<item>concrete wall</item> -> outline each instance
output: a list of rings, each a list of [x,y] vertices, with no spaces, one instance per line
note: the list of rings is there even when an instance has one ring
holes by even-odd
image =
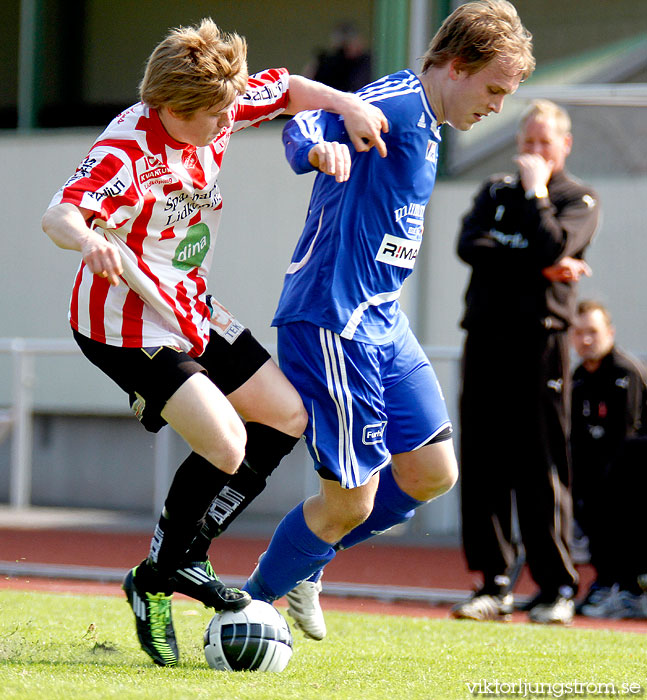
[[[34,438],[34,501],[43,504],[100,506],[148,511],[152,503],[152,440],[127,413],[126,398],[81,357],[38,358],[36,365],[35,400],[40,413]],[[210,284],[211,291],[269,346],[276,341],[269,325],[291,250],[304,218],[312,176],[295,177],[283,159],[279,124],[271,124],[233,136],[221,181],[225,206]],[[2,272],[0,276],[0,336],[70,337],[66,318],[69,293],[79,254],[57,249],[40,230],[40,218],[51,197],[84,156],[96,133],[87,131],[0,138],[0,200],[3,214],[0,224]],[[588,257],[596,274],[582,285],[582,293],[602,298],[613,309],[620,343],[637,354],[647,351],[646,279],[644,273],[644,223],[641,203],[647,200],[647,177],[593,181],[603,201],[604,220]],[[453,253],[459,218],[468,207],[479,182],[439,182],[428,211],[425,239],[417,267],[405,290],[403,303],[423,344],[458,347],[462,341],[458,326],[467,271]],[[313,488],[313,479],[304,450],[300,445],[251,512],[264,529]],[[457,491],[427,507],[409,536],[456,535],[458,525]],[[456,365],[450,362],[437,362],[437,371],[446,392],[452,417],[456,418]],[[8,356],[0,354],[0,407],[10,404],[11,370]],[[6,500],[8,491],[9,441],[0,444],[0,501]],[[173,456],[179,460],[187,447],[174,441]]]
[[[638,354],[647,353],[647,280],[644,274],[646,226],[643,217],[642,204],[647,196],[647,176],[631,178],[605,179],[587,178],[599,193],[602,206],[602,222],[586,257],[593,269],[593,276],[580,282],[579,296],[593,296],[608,304],[613,314],[619,344]],[[420,326],[419,337],[435,345],[454,345],[461,342],[462,332],[458,326],[462,310],[462,296],[466,286],[469,269],[455,255],[455,243],[460,217],[471,205],[472,198],[481,183],[476,181],[442,182],[432,197],[421,256],[417,264]]]

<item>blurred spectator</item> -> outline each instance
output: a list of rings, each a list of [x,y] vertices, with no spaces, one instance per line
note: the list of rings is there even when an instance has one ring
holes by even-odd
[[[367,50],[364,38],[354,23],[348,22],[342,22],[334,26],[330,36],[330,47],[320,51],[314,60],[303,71],[304,75],[342,91],[353,92],[367,84],[371,81],[371,56]]]
[[[469,570],[481,572],[484,580],[471,599],[452,608],[453,617],[480,620],[507,619],[513,607],[512,590],[519,572],[523,551],[539,593],[528,606],[531,622],[568,624],[573,616],[578,578],[569,551],[572,512],[568,450],[570,375],[567,331],[575,308],[576,283],[581,275],[591,272],[582,258],[598,224],[597,197],[591,189],[567,173],[564,166],[572,144],[569,114],[553,103],[544,100],[533,103],[523,115],[517,137],[516,173],[491,177],[483,184],[463,222],[458,243],[458,256],[472,268],[462,326],[467,330],[463,358],[461,409],[461,482],[463,546]],[[522,547],[512,538],[515,502]]]
[[[615,331],[609,311],[600,302],[585,300],[579,303],[571,335],[574,348],[582,361],[573,373],[571,446],[573,463],[573,498],[575,519],[589,542],[590,560],[596,572],[596,579],[578,609],[583,615],[604,618],[647,617],[647,601],[638,584],[637,577],[647,570],[647,558],[641,545],[643,499],[647,482],[647,370],[640,362],[615,346]]]

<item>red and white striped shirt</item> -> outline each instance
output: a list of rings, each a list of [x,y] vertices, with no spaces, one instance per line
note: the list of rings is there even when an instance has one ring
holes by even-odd
[[[222,161],[231,133],[274,117],[283,112],[288,101],[289,73],[284,69],[270,69],[250,77],[246,94],[238,98],[232,107],[231,126],[222,130],[210,145],[198,148],[177,142],[166,132],[156,111],[139,102],[116,117],[99,137],[75,173],[57,193],[50,204],[70,203],[95,212],[90,225],[119,248],[123,267],[122,284],[112,287],[107,280],[91,273],[83,261],[77,273],[71,297],[69,317],[72,327],[80,333],[105,344],[128,347],[176,346],[196,357],[203,352],[208,340],[210,313],[206,301],[206,285],[222,208],[222,201],[217,181]]]

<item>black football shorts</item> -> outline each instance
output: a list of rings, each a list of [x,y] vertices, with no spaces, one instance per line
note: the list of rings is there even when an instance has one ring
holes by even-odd
[[[151,432],[157,432],[167,423],[160,415],[168,400],[189,377],[198,372],[204,372],[224,394],[227,395],[242,386],[271,356],[246,328],[232,341],[211,329],[209,342],[201,357],[193,358],[183,351],[167,346],[139,348],[127,348],[105,344],[91,339],[75,331],[73,335],[83,354],[128,394],[131,408],[144,427]]]

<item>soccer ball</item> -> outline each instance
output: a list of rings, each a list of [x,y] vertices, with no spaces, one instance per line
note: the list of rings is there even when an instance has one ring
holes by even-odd
[[[280,672],[286,667],[292,655],[292,637],[287,621],[271,604],[257,600],[253,601],[240,611],[216,613],[207,626],[204,636],[204,652],[208,664],[212,669],[233,671],[250,670]]]

